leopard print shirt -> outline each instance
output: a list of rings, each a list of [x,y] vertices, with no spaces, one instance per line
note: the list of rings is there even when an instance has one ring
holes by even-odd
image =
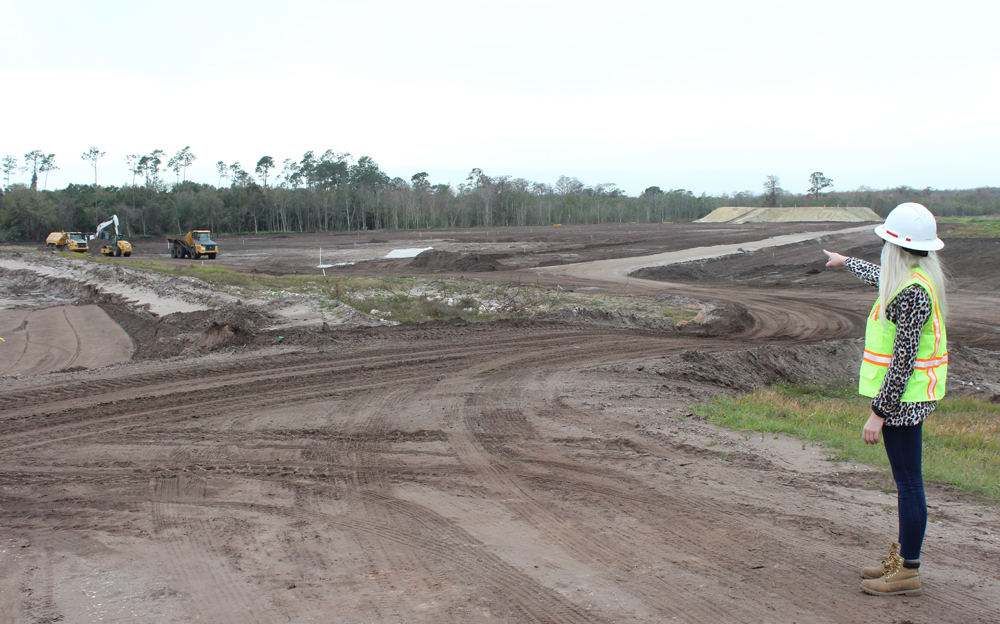
[[[872,402],[872,411],[885,419],[885,426],[908,426],[920,424],[936,408],[937,402],[900,402],[901,397],[913,372],[922,328],[931,315],[932,307],[931,297],[925,289],[916,285],[911,285],[899,292],[886,308],[886,318],[897,326],[892,358],[880,390]],[[857,258],[849,258],[846,265],[857,277],[869,285],[877,287],[880,273],[880,266]]]

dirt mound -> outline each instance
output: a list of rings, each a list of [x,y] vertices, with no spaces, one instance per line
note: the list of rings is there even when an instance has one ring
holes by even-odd
[[[854,339],[788,347],[764,346],[751,349],[727,352],[708,352],[695,349],[686,350],[676,356],[667,356],[651,367],[661,377],[675,381],[705,384],[742,393],[781,382],[815,384],[844,380],[856,381],[863,350],[863,339]],[[1000,364],[1000,352],[966,347],[959,343],[949,347],[950,357],[948,395],[974,395],[1000,403],[1000,388],[991,380]]]
[[[413,259],[409,265],[410,267],[427,269],[431,271],[450,272],[454,271],[463,272],[482,272],[498,270],[502,266],[498,261],[507,255],[466,254],[431,249],[423,252]]]
[[[710,336],[720,336],[741,333],[755,326],[756,322],[745,306],[731,303],[713,302],[702,306],[704,311],[695,320],[676,324],[666,318],[659,318],[628,313],[623,313],[602,308],[577,307],[535,314],[530,317],[531,321],[568,323],[628,329],[655,331],[681,331],[687,334]],[[674,297],[666,297],[670,300],[681,299]]]
[[[237,302],[214,310],[172,314],[160,317],[129,304],[116,297],[102,295],[96,303],[131,336],[135,352],[132,358],[138,360],[167,358],[199,350],[214,350],[237,344],[244,345],[255,341],[257,331],[271,323],[271,317],[258,307]]]
[[[663,363],[656,366],[656,373],[668,379],[709,384],[742,392],[750,391],[779,382],[800,383],[821,383],[854,377],[863,352],[863,343],[859,340],[850,340],[791,347],[765,346],[747,350],[728,352],[706,352],[698,350],[687,350],[676,356],[665,357]]]
[[[879,221],[883,220],[868,207],[797,207],[765,208],[741,207],[720,207],[705,217],[695,222],[702,223],[726,223],[737,224],[757,222],[858,222]]]
[[[713,304],[704,322],[698,323],[687,323],[681,326],[687,333],[701,333],[707,336],[719,336],[743,333],[753,328],[757,322],[746,307],[741,304],[729,302]]]
[[[198,351],[211,351],[237,344],[244,344],[253,339],[253,334],[240,327],[233,327],[227,324],[221,324],[213,321],[209,328],[204,331],[193,343],[184,349],[181,354]]]
[[[845,270],[830,270],[825,268],[826,258],[821,249],[833,247],[838,252],[878,263],[883,241],[873,235],[859,237],[855,240],[826,240],[801,242],[755,251],[745,251],[716,258],[644,268],[630,274],[634,277],[659,281],[714,284],[731,283],[760,287],[793,286],[799,288],[821,285],[825,287],[863,291],[871,288]]]

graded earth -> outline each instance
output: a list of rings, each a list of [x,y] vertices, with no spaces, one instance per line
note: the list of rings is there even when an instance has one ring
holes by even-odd
[[[575,305],[509,320],[398,323],[310,296],[242,297],[195,280],[143,271],[138,263],[192,264],[169,256],[164,240],[131,239],[134,255],[105,265],[9,245],[0,254],[0,533],[0,622],[431,623],[949,623],[1000,622],[1000,517],[995,502],[929,483],[930,522],[922,558],[923,595],[883,599],[861,593],[859,568],[879,561],[896,532],[895,495],[883,470],[829,461],[823,449],[788,437],[723,431],[692,415],[692,405],[782,381],[824,382],[856,376],[865,316],[877,294],[845,271],[824,269],[823,247],[877,262],[881,241],[858,223],[708,223],[441,230],[219,237],[220,257],[205,262],[255,275],[415,276],[431,281],[470,277],[485,284],[528,285],[551,296],[660,302],[693,311],[679,323],[618,309]],[[942,256],[951,271],[949,392],[1000,401],[1000,244],[990,240],[948,239]],[[385,259],[393,249],[431,248],[438,252],[422,258]]]

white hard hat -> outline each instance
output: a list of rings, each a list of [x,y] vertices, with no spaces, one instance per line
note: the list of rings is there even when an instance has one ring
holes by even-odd
[[[880,237],[889,242],[905,248],[921,251],[935,251],[944,248],[944,242],[937,237],[936,230],[936,222],[932,213],[920,203],[908,202],[899,205],[891,211],[883,223],[875,228],[875,233]]]

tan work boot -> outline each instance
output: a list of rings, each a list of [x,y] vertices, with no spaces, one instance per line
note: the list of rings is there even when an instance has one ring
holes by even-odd
[[[866,567],[862,569],[862,577],[866,579],[876,579],[881,577],[887,572],[889,563],[893,557],[899,557],[900,544],[896,542],[892,542],[889,546],[889,552],[885,559],[877,566]]]
[[[888,568],[885,574],[880,578],[864,580],[861,585],[862,590],[868,594],[881,596],[892,595],[918,595],[921,591],[921,586],[918,568],[904,568],[903,559],[897,555],[891,557],[888,563]]]

